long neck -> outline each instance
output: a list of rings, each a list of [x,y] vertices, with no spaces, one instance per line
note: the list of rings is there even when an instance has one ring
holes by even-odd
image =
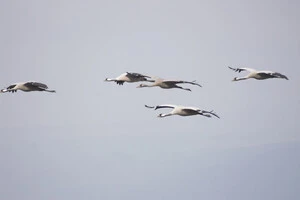
[[[153,87],[158,86],[154,83],[152,84],[148,84],[150,85],[144,84],[143,83],[142,87]]]
[[[173,113],[168,113],[166,114],[158,114],[160,115],[157,117],[162,117],[160,118],[167,117],[173,115]]]
[[[234,81],[238,81],[245,80],[249,78],[250,77],[247,76],[243,77],[236,77],[234,80]]]
[[[118,81],[116,79],[107,78],[104,80],[109,82],[112,81]]]

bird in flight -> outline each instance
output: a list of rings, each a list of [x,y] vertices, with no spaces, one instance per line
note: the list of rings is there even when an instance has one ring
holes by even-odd
[[[221,118],[213,111],[208,111],[202,110],[196,107],[192,107],[180,106],[176,105],[164,104],[165,105],[151,106],[145,105],[145,107],[157,110],[158,109],[166,108],[170,108],[174,109],[170,112],[165,114],[160,114],[157,116],[161,118],[174,115],[185,116],[199,115],[207,117],[211,117],[214,116],[218,118]]]
[[[25,82],[13,84],[4,89],[1,90],[1,93],[11,92],[13,93],[18,91],[16,90],[20,90],[26,92],[37,91],[41,91],[51,92],[53,93],[57,91],[53,90],[49,90],[47,85],[39,82],[29,81],[30,82]]]
[[[167,80],[159,78],[156,78],[154,82],[155,83],[153,83],[149,85],[145,84],[141,84],[136,88],[151,87],[159,87],[164,89],[168,89],[175,88],[182,89],[187,91],[191,91],[192,90],[188,88],[184,88],[176,84],[188,84],[195,85],[201,87],[203,87],[199,84],[195,82],[197,81],[191,81],[174,80]]]
[[[236,72],[248,71],[249,73],[249,74],[243,77],[236,77],[231,81],[237,81],[244,80],[252,78],[259,80],[263,80],[271,78],[279,78],[288,80],[288,78],[284,75],[277,72],[267,71],[258,71],[254,69],[250,68],[237,68],[227,67],[230,69]]]
[[[151,77],[137,73],[134,73],[126,72],[115,78],[106,78],[105,81],[110,82],[112,81],[117,83],[119,85],[123,85],[125,81],[126,82],[130,83],[143,81],[154,82],[153,80],[149,80],[148,78],[152,78]]]

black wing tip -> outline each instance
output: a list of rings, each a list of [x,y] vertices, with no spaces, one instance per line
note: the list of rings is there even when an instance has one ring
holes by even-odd
[[[228,68],[236,72],[240,72],[239,73],[242,71],[245,71],[239,68],[235,68],[228,66]]]
[[[282,79],[283,78],[287,80],[289,80],[289,79],[286,75],[282,75]]]
[[[236,68],[228,66],[228,68],[234,71],[237,71],[239,69],[237,68]]]
[[[145,105],[146,108],[151,108],[152,109],[156,107],[152,106]]]

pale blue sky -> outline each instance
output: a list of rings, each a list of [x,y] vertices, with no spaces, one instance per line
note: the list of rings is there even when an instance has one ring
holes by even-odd
[[[246,1],[242,0],[216,1],[181,1],[175,0],[155,1],[97,1],[45,0],[11,1],[5,0],[0,2],[0,58],[1,73],[0,88],[12,83],[33,80],[44,82],[52,89],[58,90],[56,94],[35,92],[29,93],[1,94],[0,139],[0,196],[6,200],[63,199],[131,199],[228,199],[232,200],[247,199],[298,199],[300,195],[300,131],[299,124],[300,98],[299,81],[300,65],[300,1]],[[159,88],[136,88],[137,84],[126,84],[120,86],[102,81],[107,77],[115,77],[127,71],[137,72],[160,77],[198,81],[204,88],[190,86],[192,92],[177,90],[163,90]],[[198,117],[180,117],[176,116],[160,119],[156,117],[159,112],[144,108],[144,104],[154,105],[167,103],[194,106],[207,110],[214,110],[222,119]],[[232,78],[240,75],[228,69],[228,65],[235,67],[249,67],[264,70],[277,71],[286,75],[290,80],[276,80],[231,82]]]

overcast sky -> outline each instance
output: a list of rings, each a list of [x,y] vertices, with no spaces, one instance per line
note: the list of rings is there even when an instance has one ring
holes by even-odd
[[[263,200],[300,199],[300,131],[299,122],[300,100],[300,2],[296,0],[230,0],[226,1],[172,0],[131,1],[127,0],[98,1],[59,0],[1,0],[0,5],[0,70],[0,85],[1,89],[13,83],[32,80],[45,83],[58,93],[30,92],[5,93],[0,95],[0,160],[0,197],[6,200],[61,200],[102,199],[109,200],[198,199]],[[188,85],[192,92],[177,89],[165,90],[158,88],[135,88],[139,83],[126,83],[120,86],[112,82],[104,82],[104,78],[113,78],[127,71],[170,79],[197,80],[203,87]],[[157,118],[157,114],[171,110],[152,110],[145,108],[144,105],[177,104],[198,107],[205,110],[214,110],[222,119],[206,118],[201,116]],[[233,77],[246,75],[232,71],[227,66],[252,68],[279,72],[287,76],[290,80],[275,79],[262,81],[252,80],[232,82]]]

